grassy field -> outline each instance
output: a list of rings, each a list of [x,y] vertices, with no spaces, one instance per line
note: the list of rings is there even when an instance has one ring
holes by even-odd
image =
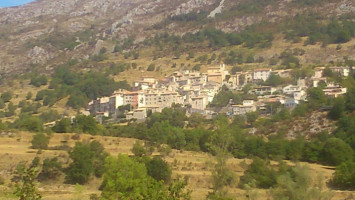
[[[173,177],[179,175],[188,179],[188,188],[192,189],[192,199],[204,199],[208,193],[212,190],[211,177],[211,170],[213,169],[214,157],[208,154],[195,152],[173,150],[171,154],[164,159],[171,165],[173,172]],[[25,132],[13,133],[2,134],[0,138],[0,175],[5,178],[5,186],[0,186],[0,199],[15,199],[11,194],[9,187],[13,185],[11,181],[15,167],[20,162],[29,162],[37,155],[37,150],[33,150],[30,143],[33,134]],[[100,194],[98,188],[101,184],[101,180],[92,178],[88,184],[84,186],[79,186],[63,184],[64,176],[57,180],[41,183],[38,186],[45,200],[74,199],[89,199],[90,194]],[[72,139],[73,134],[53,134],[50,141],[50,147],[60,146],[64,144],[72,146],[78,141],[85,141],[96,140],[102,143],[107,151],[112,155],[116,155],[120,153],[132,155],[130,150],[136,139],[97,136],[85,135],[81,135],[79,140]],[[247,194],[258,197],[256,199],[268,199],[269,195],[268,191],[264,190],[258,190],[248,191],[239,189],[236,182],[229,189],[229,193],[238,199],[246,199]],[[246,164],[251,162],[247,159],[237,159],[231,158],[228,162],[229,167],[235,171],[237,177],[243,176]],[[313,171],[314,177],[323,176],[326,181],[331,177],[334,171],[332,168],[315,164],[308,164]],[[61,161],[66,164],[70,162],[66,151],[56,150],[43,150],[38,156],[42,159],[55,156],[59,156]],[[355,193],[346,191],[332,191],[333,200],[337,200],[344,199]]]

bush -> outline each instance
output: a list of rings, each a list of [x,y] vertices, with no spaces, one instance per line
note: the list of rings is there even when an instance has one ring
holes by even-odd
[[[12,93],[8,91],[6,92],[1,95],[1,99],[2,99],[4,103],[5,101],[5,103],[10,101],[12,98]]]
[[[146,155],[147,153],[145,148],[140,141],[136,141],[131,150],[131,151],[134,155],[138,157],[142,157]]]
[[[44,75],[40,75],[42,76],[36,76],[32,78],[31,77],[30,84],[36,87],[39,87],[43,85],[47,85],[48,81],[46,76]]]
[[[91,141],[93,142],[85,144],[80,142],[76,143],[73,149],[69,152],[69,156],[73,161],[66,170],[66,182],[74,184],[83,184],[87,183],[91,175],[95,175],[97,177],[101,177],[104,172],[104,162],[108,154],[104,151],[104,147],[100,143],[96,141]]]
[[[240,186],[245,187],[247,185],[252,187],[265,188],[267,189],[276,185],[276,171],[275,171],[270,167],[270,163],[268,163],[265,161],[259,158],[255,158],[254,157],[252,165],[251,163],[248,168],[240,179]]]
[[[47,158],[44,160],[43,161],[42,171],[40,173],[38,178],[41,180],[52,180],[58,178],[60,175],[62,171],[62,165],[59,161],[58,163],[58,157],[55,157],[51,158]]]
[[[169,182],[171,178],[171,171],[167,162],[165,162],[162,158],[155,156],[154,158],[149,161],[146,165],[148,175],[155,179],[155,180],[160,181]]]
[[[56,122],[55,126],[53,126],[52,130],[57,133],[66,133],[70,132],[71,128],[71,124],[70,119],[66,118],[65,118],[61,119],[62,120]]]
[[[149,65],[147,69],[147,71],[154,71],[155,69],[155,65],[153,63]]]
[[[326,141],[320,156],[321,161],[325,164],[331,165],[335,166],[341,164],[342,162],[351,161],[353,158],[353,153],[354,153],[351,147],[346,143],[342,140],[337,138],[331,138]]]
[[[81,143],[76,143],[74,147],[70,153],[69,152],[69,156],[72,160],[73,161],[66,170],[66,180],[68,183],[77,184],[75,183],[82,184],[86,184],[89,179],[90,175],[94,172],[93,161],[93,157],[94,153],[90,150],[90,145]]]
[[[25,115],[21,115],[14,123],[15,128],[19,128],[20,129],[29,131],[34,132],[39,132],[43,130],[43,123],[40,118],[33,116]]]
[[[335,171],[334,175],[331,181],[331,184],[336,187],[342,189],[355,189],[355,162],[347,161],[338,166]]]
[[[37,133],[37,134],[33,136],[33,138],[31,142],[32,146],[32,148],[37,149],[47,149],[48,147],[49,141],[49,137],[47,136],[43,133]]]

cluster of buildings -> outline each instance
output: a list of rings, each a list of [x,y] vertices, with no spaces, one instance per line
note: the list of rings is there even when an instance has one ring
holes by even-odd
[[[256,95],[258,99],[245,99],[241,105],[236,105],[230,104],[220,111],[230,115],[241,115],[258,110],[266,112],[266,104],[278,102],[288,107],[293,108],[302,100],[306,100],[306,89],[309,87],[317,87],[322,80],[327,85],[324,89],[325,94],[329,96],[336,97],[345,93],[347,89],[331,83],[328,83],[326,78],[322,77],[324,68],[316,68],[314,71],[314,76],[309,79],[298,80],[296,85],[288,85],[284,87],[259,86],[258,83],[265,81],[269,78],[271,74],[276,74],[282,77],[287,77],[291,76],[291,70],[274,70],[267,68],[257,69],[252,71],[242,72],[238,72],[234,75],[230,75],[224,64],[218,66],[208,68],[207,73],[203,73],[194,71],[179,71],[175,72],[170,76],[159,80],[152,77],[143,77],[142,80],[134,82],[132,91],[120,90],[116,91],[109,97],[104,97],[96,99],[89,103],[88,108],[91,114],[98,116],[111,116],[114,118],[121,118],[143,120],[147,118],[148,113],[160,112],[165,108],[178,104],[186,108],[189,113],[197,112],[207,116],[216,115],[215,111],[209,110],[207,107],[224,85],[233,90],[240,90],[248,84],[252,84],[255,86],[248,92]],[[349,68],[343,67],[335,67],[331,70],[343,76],[349,76]]]

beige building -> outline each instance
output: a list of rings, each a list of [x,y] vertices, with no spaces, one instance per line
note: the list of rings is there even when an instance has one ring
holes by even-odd
[[[218,83],[223,84],[223,82],[226,78],[227,75],[229,75],[229,73],[225,68],[225,64],[221,63],[220,66],[216,67],[210,67],[208,68],[207,77],[207,81],[210,82],[214,82]]]
[[[207,107],[208,103],[208,98],[203,96],[198,96],[194,97],[191,97],[190,102],[191,107],[192,109],[203,110]]]

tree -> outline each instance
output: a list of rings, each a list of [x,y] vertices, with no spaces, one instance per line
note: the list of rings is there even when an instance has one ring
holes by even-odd
[[[47,136],[43,133],[37,133],[37,134],[33,136],[33,138],[31,142],[32,146],[32,148],[37,149],[47,149],[48,147],[49,141],[49,137]]]
[[[78,109],[84,107],[86,105],[87,105],[88,100],[87,96],[83,93],[78,91],[79,92],[76,92],[71,95],[70,96],[67,102],[67,105],[75,109]]]
[[[30,100],[32,98],[33,94],[30,92],[28,92],[26,96],[26,100]]]
[[[104,166],[106,157],[109,155],[106,151],[105,153],[104,147],[102,144],[97,141],[92,141],[90,144],[90,149],[92,153],[93,151],[93,161],[94,175],[97,177],[101,177],[103,174],[105,170]]]
[[[153,63],[149,65],[147,69],[147,71],[154,71],[155,69],[155,63],[154,65]]]
[[[212,199],[210,200],[217,199],[229,199],[228,197],[228,193],[225,187],[230,186],[235,179],[235,175],[233,171],[228,167],[226,163],[227,161],[227,154],[222,152],[218,152],[216,157],[217,161],[215,165],[214,171],[212,172],[212,176],[213,192],[209,193],[207,197],[207,199]]]
[[[343,162],[348,161],[353,159],[353,153],[354,153],[351,147],[346,143],[342,140],[337,138],[331,138],[326,141],[324,146],[321,152],[320,157],[321,161],[326,164],[335,166],[340,164]]]
[[[191,198],[190,193],[191,195],[191,190],[184,191],[187,184],[186,181],[180,180],[180,179],[176,181],[174,181],[169,185],[168,190],[168,196],[167,200],[190,200]]]
[[[21,200],[40,200],[41,196],[36,187],[36,185],[35,181],[37,177],[39,170],[38,161],[38,157],[37,157],[33,160],[32,164],[28,167],[25,166],[17,168],[15,174],[19,177],[19,181],[16,183],[15,188],[14,194]]]
[[[47,158],[44,160],[43,161],[42,170],[38,176],[39,179],[42,180],[53,180],[57,178],[62,172],[62,165],[59,161],[58,163],[58,157],[54,157],[52,158]]]
[[[306,199],[309,200],[329,200],[332,198],[332,194],[326,189],[326,187],[322,181],[316,181],[312,180],[312,175],[310,169],[306,166],[302,166],[298,165],[292,169],[290,173],[283,174],[277,178],[277,184],[274,189],[271,190],[271,193],[274,199],[278,199],[301,200]]]
[[[96,141],[92,141],[91,143],[85,143],[77,142],[74,147],[69,153],[69,157],[72,159],[72,163],[68,167],[65,172],[66,172],[66,181],[73,184],[83,184],[87,183],[91,175],[95,175],[97,177],[101,177],[105,170],[104,166],[104,162],[108,154],[104,151],[104,147],[100,143]]]
[[[340,97],[339,97],[334,100],[334,103],[331,109],[328,114],[328,115],[331,119],[336,120],[341,118],[345,111],[345,102],[344,98]]]
[[[43,85],[47,85],[48,81],[46,76],[45,75],[41,75],[39,76],[35,76],[31,78],[30,83],[32,85],[36,87],[39,87]]]
[[[274,170],[270,167],[270,163],[261,159],[257,157],[256,156],[253,160],[252,164],[250,164],[248,168],[240,179],[240,186],[245,187],[250,187],[267,188],[265,189],[272,187],[276,185],[276,171]]]
[[[78,115],[77,115],[74,120],[73,125],[74,129],[75,129],[84,133],[88,133],[93,135],[98,134],[99,130],[100,130],[98,125],[94,118],[92,116]]]
[[[165,193],[164,188],[161,182],[154,181],[154,179],[147,175],[147,171],[144,164],[133,160],[126,155],[119,154],[117,158],[110,156],[106,159],[105,164],[106,171],[103,176],[102,191],[102,198],[107,200],[112,199],[142,199],[153,199],[151,200],[165,199]]]
[[[332,70],[328,67],[326,67],[323,71],[323,73],[322,73],[324,77],[334,77],[334,74]]]
[[[355,189],[355,162],[350,161],[346,161],[339,165],[336,169],[333,177],[330,183],[334,186],[341,189]]]
[[[252,112],[246,113],[247,122],[251,124],[252,126],[256,120],[257,120],[258,116],[259,115],[257,111],[256,112]]]
[[[94,154],[91,150],[89,144],[79,143],[80,142],[76,143],[73,149],[69,152],[69,156],[72,160],[72,162],[68,167],[66,170],[66,181],[73,184],[84,184],[88,181],[90,176],[94,171],[93,162],[93,158]]]
[[[10,101],[12,98],[12,93],[9,91],[5,92],[1,95],[1,98],[5,103]]]
[[[70,132],[71,128],[71,124],[70,119],[66,118],[65,118],[61,119],[62,120],[56,122],[52,129],[54,132],[59,133],[66,133]]]
[[[1,109],[5,108],[5,104],[3,100],[0,98],[0,109]]]
[[[169,182],[171,178],[171,171],[167,162],[166,162],[161,158],[156,156],[154,157],[146,164],[147,172],[147,174],[156,180],[159,181]]]
[[[284,82],[284,81],[280,76],[275,74],[271,74],[265,82],[264,84],[268,86],[272,86],[275,87],[283,84]]]
[[[15,127],[20,129],[35,132],[39,132],[43,130],[43,122],[38,117],[25,115],[21,115],[14,123]]]
[[[321,106],[325,105],[327,101],[327,99],[322,89],[323,88],[317,87],[315,88],[310,88],[307,90],[308,98],[308,104],[310,108],[315,109],[320,107]]]
[[[131,150],[131,151],[134,155],[138,157],[142,157],[147,155],[147,152],[145,148],[140,141],[136,141],[133,146]]]

